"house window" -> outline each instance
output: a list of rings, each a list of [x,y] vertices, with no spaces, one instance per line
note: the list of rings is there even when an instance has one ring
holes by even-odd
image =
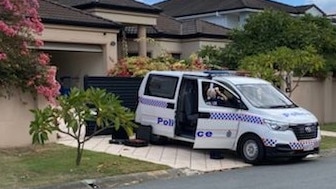
[[[171,56],[175,59],[179,59],[177,60],[181,59],[181,53],[171,53]]]

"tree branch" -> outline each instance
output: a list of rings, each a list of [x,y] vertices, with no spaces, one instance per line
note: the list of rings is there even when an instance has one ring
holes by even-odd
[[[98,134],[106,129],[110,128],[114,128],[114,126],[109,126],[107,127],[103,127],[100,129],[95,131],[94,133],[87,137],[82,141],[83,143],[89,140],[94,136]]]
[[[66,134],[70,136],[75,139],[77,138],[77,136],[70,133],[69,130],[70,130],[68,127],[68,132],[62,130],[58,127],[57,126],[57,131],[61,133]]]

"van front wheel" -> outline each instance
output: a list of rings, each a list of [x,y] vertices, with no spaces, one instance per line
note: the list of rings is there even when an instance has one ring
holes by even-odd
[[[254,164],[258,164],[259,163],[264,159],[264,147],[260,138],[254,135],[247,135],[241,140],[239,148],[239,152],[241,156],[246,163]]]

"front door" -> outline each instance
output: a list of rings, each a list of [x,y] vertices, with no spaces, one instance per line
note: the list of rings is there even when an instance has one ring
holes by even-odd
[[[195,139],[194,148],[221,149],[232,149],[236,140],[239,127],[239,120],[241,109],[239,109],[238,98],[233,92],[226,87],[220,83],[211,80],[203,79],[198,80],[199,92],[199,117],[197,123],[197,128],[195,134]]]

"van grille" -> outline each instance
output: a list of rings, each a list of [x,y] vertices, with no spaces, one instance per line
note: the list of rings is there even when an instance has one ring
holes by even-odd
[[[312,123],[310,124],[302,124],[292,125],[291,124],[290,129],[292,129],[296,136],[297,140],[310,139],[315,138],[317,137],[318,129],[318,123]]]

